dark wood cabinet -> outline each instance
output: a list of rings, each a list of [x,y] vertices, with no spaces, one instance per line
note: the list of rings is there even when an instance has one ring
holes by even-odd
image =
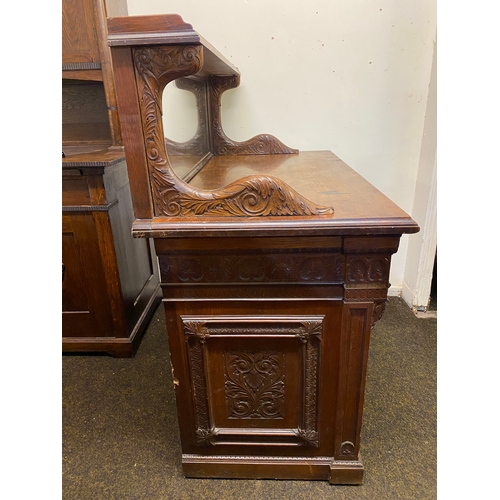
[[[260,135],[243,142],[232,141],[222,130],[220,115],[221,93],[239,84],[239,71],[177,15],[109,18],[108,23],[120,113],[128,118],[121,121],[136,220],[131,229],[137,237],[153,238],[158,256],[182,447],[182,468],[187,477],[326,479],[335,484],[359,484],[363,477],[360,442],[366,372],[371,327],[383,313],[387,295],[391,257],[397,250],[402,233],[415,233],[420,229],[409,216],[330,151],[298,152],[269,135]],[[165,85],[180,78],[180,87],[195,89],[205,138],[197,134],[190,144],[174,145],[163,137],[161,97]],[[209,150],[183,178],[178,174],[182,149],[192,154],[203,143]]]
[[[63,316],[63,351],[102,351],[117,356],[132,356],[137,349],[142,332],[159,299],[159,274],[156,254],[150,241],[133,238],[130,230],[134,219],[127,171],[123,153],[119,151],[99,150],[88,153],[81,153],[82,146],[67,149],[67,156],[63,159],[62,196],[63,202],[62,245],[63,267],[62,294]]]
[[[106,42],[107,31],[106,18],[108,10],[126,15],[126,3],[100,0],[64,0],[62,20],[63,53],[62,76],[62,254],[63,260],[62,283],[62,352],[105,352],[117,356],[132,356],[138,347],[143,330],[160,299],[158,262],[153,246],[149,241],[133,238],[131,231],[134,215],[116,102],[114,77],[111,65],[111,55]]]

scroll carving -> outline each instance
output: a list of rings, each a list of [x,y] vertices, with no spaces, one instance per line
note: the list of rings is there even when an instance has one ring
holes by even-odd
[[[284,417],[285,393],[284,354],[279,352],[224,352],[224,369],[226,398],[228,417],[232,419],[279,419]]]
[[[315,205],[304,198],[281,180],[268,176],[261,175],[245,177],[219,190],[213,191],[193,191],[180,194],[180,201],[185,215],[206,215],[247,217],[264,216],[282,216],[315,215],[332,214],[332,209]]]
[[[227,137],[223,130],[222,126],[220,110],[222,93],[239,85],[240,81],[239,75],[225,76],[219,76],[215,75],[210,77],[208,81],[209,87],[211,124],[212,130],[212,140],[215,155],[251,155],[274,154],[297,154],[298,150],[290,148],[273,136],[268,134],[261,134],[243,142],[236,142]]]
[[[221,189],[206,191],[193,188],[176,176],[171,167],[166,150],[162,120],[162,92],[167,83],[177,78],[197,73],[202,65],[202,54],[200,46],[176,46],[172,47],[143,47],[134,49],[134,61],[138,84],[139,103],[144,131],[144,139],[149,170],[156,216],[218,216],[241,217],[332,215],[334,209],[317,205],[304,198],[285,183],[279,179],[263,175],[245,177]]]

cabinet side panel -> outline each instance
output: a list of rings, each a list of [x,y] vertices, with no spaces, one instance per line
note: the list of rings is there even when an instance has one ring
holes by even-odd
[[[129,183],[125,161],[111,169],[107,170],[104,179],[108,198],[115,199],[119,202],[110,209],[109,214],[114,240],[122,293],[126,314],[129,333],[131,332],[156,289],[159,281],[159,274],[156,255],[150,247],[150,241],[142,238],[133,238],[131,232],[134,217]]]

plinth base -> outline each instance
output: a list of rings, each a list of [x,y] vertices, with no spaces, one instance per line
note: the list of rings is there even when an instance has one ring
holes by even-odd
[[[186,477],[197,478],[228,478],[251,479],[286,479],[309,480],[328,480],[330,484],[349,485],[361,484],[363,480],[364,468],[361,459],[349,461],[345,460],[335,460],[331,457],[284,457],[230,456],[208,456],[189,454],[183,454],[182,459],[183,472]]]

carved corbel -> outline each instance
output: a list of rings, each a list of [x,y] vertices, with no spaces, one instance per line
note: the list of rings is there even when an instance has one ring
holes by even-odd
[[[389,268],[390,268],[390,256],[378,255],[352,255],[347,258],[345,290],[345,300],[353,302],[374,302],[373,313],[371,323],[372,326],[382,317],[387,300]]]

